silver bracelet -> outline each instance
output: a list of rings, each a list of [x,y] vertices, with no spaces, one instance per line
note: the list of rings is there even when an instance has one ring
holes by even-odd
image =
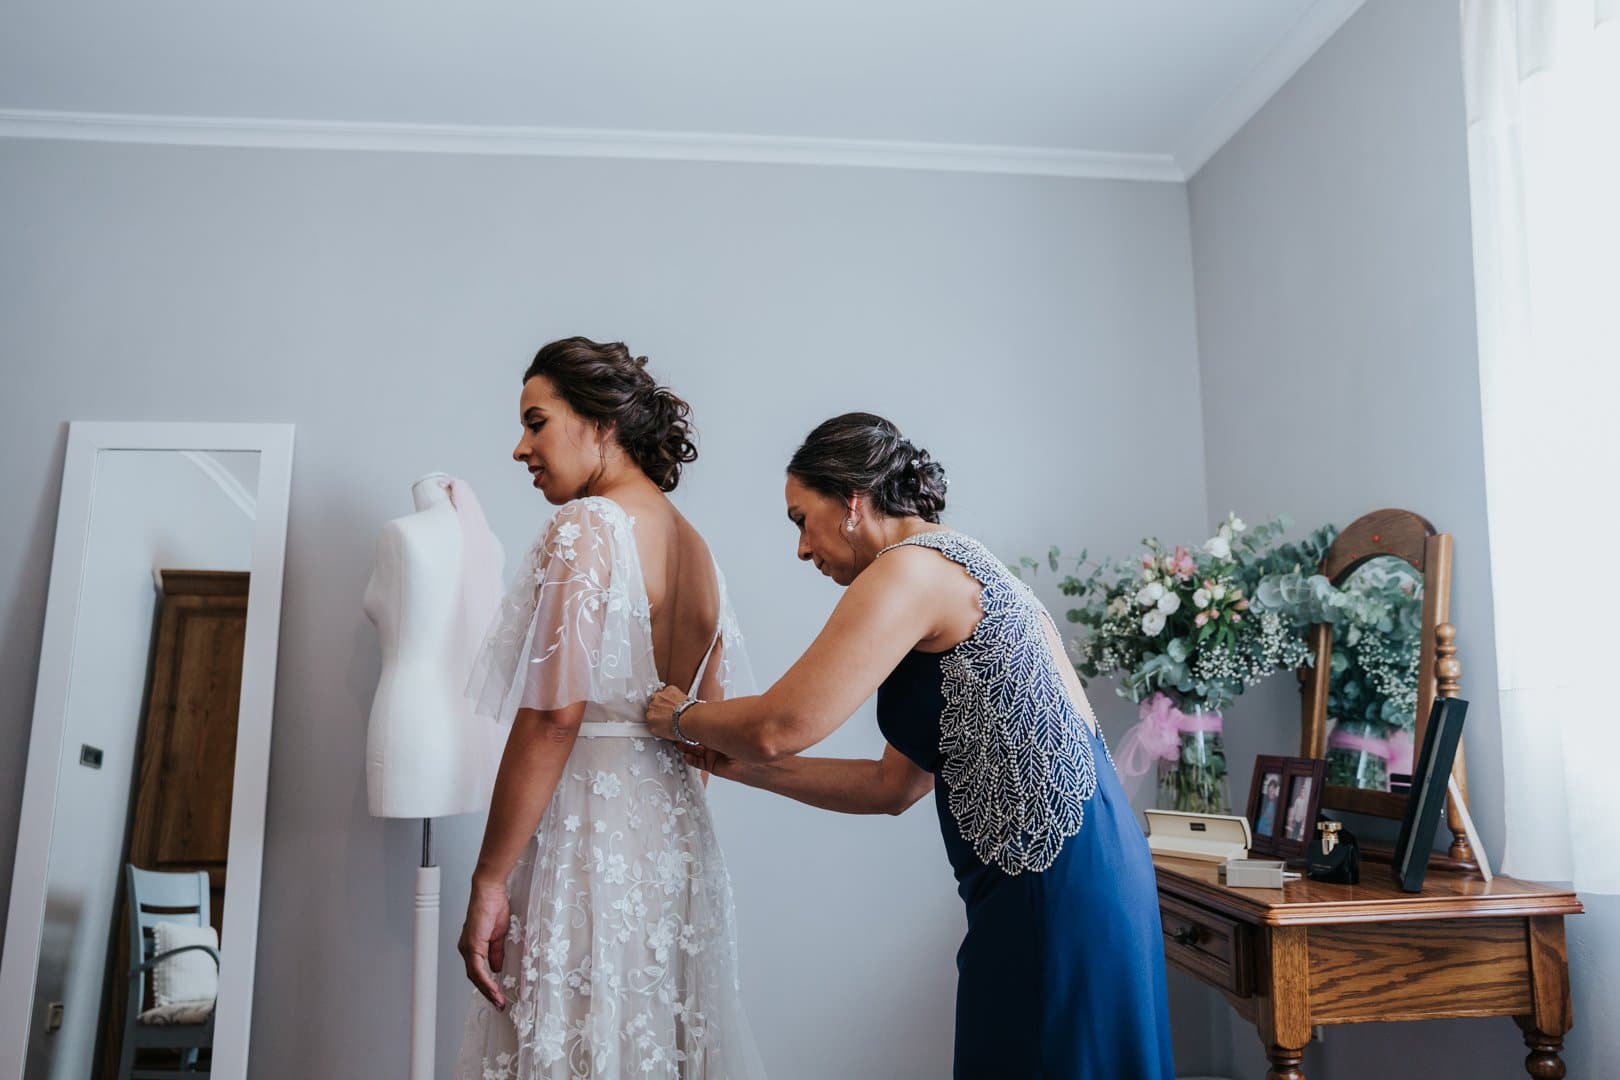
[[[693,705],[704,703],[697,699],[689,696],[685,701],[676,706],[671,717],[671,727],[672,733],[678,741],[690,746],[697,746],[702,745],[699,741],[688,738],[680,729],[679,720],[682,714]]]

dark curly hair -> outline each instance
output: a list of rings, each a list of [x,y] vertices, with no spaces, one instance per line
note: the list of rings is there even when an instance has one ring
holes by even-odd
[[[677,488],[682,467],[698,458],[688,404],[666,387],[659,386],[646,369],[647,357],[635,357],[622,342],[600,343],[578,336],[554,341],[539,348],[522,381],[541,375],[550,380],[557,392],[577,414],[599,423],[614,425],[617,441],[648,477],[665,493]]]
[[[865,494],[876,510],[890,517],[916,516],[937,524],[946,504],[947,480],[942,466],[904,437],[893,423],[872,413],[852,412],[829,419],[816,427],[792,456],[786,471],[811,489],[844,501],[857,494]]]

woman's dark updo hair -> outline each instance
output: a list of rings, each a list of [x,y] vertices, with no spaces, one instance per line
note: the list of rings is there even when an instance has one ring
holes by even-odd
[[[793,455],[786,471],[811,489],[844,501],[857,494],[865,494],[876,510],[890,517],[917,516],[936,524],[946,504],[946,481],[944,469],[925,451],[904,438],[893,423],[875,414],[855,412],[832,418],[817,426]]]
[[[666,387],[660,387],[646,369],[647,357],[634,357],[622,342],[598,343],[584,337],[572,337],[548,343],[537,352],[523,380],[544,375],[573,410],[586,419],[615,426],[617,442],[663,492],[676,489],[682,466],[697,459],[688,404]]]

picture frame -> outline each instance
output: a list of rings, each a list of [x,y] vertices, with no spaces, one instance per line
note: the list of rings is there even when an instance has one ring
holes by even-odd
[[[1325,763],[1323,759],[1260,755],[1256,760],[1245,816],[1249,820],[1252,834],[1251,853],[1289,860],[1303,859],[1314,834],[1324,786]]]
[[[1466,699],[1439,696],[1433,703],[1421,746],[1415,761],[1411,788],[1392,860],[1392,869],[1396,883],[1404,892],[1415,893],[1421,890],[1441,813],[1446,804],[1448,788],[1468,706]]]

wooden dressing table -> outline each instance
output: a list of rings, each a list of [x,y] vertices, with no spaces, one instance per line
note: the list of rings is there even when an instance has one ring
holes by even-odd
[[[1565,1077],[1561,1040],[1572,1024],[1563,917],[1584,911],[1573,891],[1500,877],[1487,884],[1476,876],[1431,870],[1420,894],[1403,893],[1391,882],[1387,864],[1363,864],[1361,884],[1354,886],[1295,880],[1280,890],[1233,888],[1218,883],[1217,864],[1158,855],[1155,860],[1166,960],[1223,993],[1240,1016],[1255,1024],[1271,1065],[1266,1080],[1304,1080],[1301,1063],[1314,1026],[1365,1022],[1501,1016],[1513,1017],[1525,1034],[1528,1075],[1545,1080]]]

